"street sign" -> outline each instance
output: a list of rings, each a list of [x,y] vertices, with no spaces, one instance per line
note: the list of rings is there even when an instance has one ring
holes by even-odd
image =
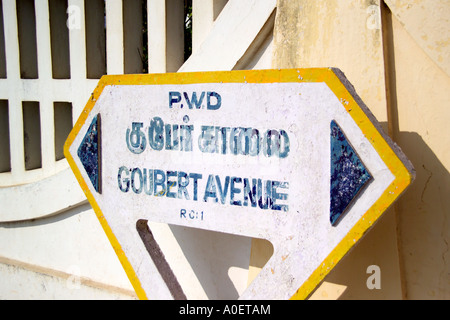
[[[272,257],[240,298],[245,299],[273,299],[306,298],[325,276],[410,184],[414,176],[414,170],[399,148],[385,136],[374,118],[341,72],[336,69],[297,69],[289,70],[244,71],[103,76],[66,142],[65,155],[140,298],[186,298],[155,240],[147,221],[202,229],[269,240],[275,248]]]

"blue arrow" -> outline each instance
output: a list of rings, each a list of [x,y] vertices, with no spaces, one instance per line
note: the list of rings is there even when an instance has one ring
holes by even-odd
[[[78,149],[77,154],[91,181],[95,189],[99,193],[101,193],[101,172],[100,168],[101,164],[101,155],[100,151],[101,147],[100,138],[100,114],[97,114],[93,119],[89,127],[87,132],[82,141]]]
[[[330,205],[330,221],[333,226],[336,225],[340,217],[344,214],[358,194],[363,188],[372,178],[372,177],[357,154],[354,149],[348,141],[342,130],[337,123],[333,120],[330,125],[331,129],[331,172]]]

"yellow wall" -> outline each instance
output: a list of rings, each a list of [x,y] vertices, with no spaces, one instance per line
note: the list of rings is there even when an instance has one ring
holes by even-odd
[[[449,126],[450,116],[450,78],[418,45],[397,19],[393,18],[393,26],[395,45],[395,78],[397,99],[398,127],[395,137],[398,143],[414,165],[417,172],[416,181],[398,204],[400,250],[406,289],[406,297],[413,299],[450,299],[450,261],[449,242],[450,226],[448,220],[450,216],[450,130]]]
[[[273,67],[278,68],[305,67],[338,67],[344,72],[359,94],[386,130],[400,146],[417,170],[417,179],[400,199],[326,278],[323,285],[317,289],[311,298],[372,299],[450,299],[449,236],[450,196],[450,132],[448,125],[450,118],[450,100],[449,55],[450,35],[448,21],[450,14],[450,1],[419,0],[415,1],[373,0],[326,1],[304,0],[279,0],[275,25]],[[369,290],[365,284],[369,276],[366,272],[369,265],[379,265],[381,272],[381,290]]]

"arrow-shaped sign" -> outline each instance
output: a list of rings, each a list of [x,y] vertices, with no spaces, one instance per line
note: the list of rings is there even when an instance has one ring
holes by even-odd
[[[183,291],[155,240],[147,222],[157,222],[264,239],[272,242],[274,253],[263,269],[242,295],[242,299],[258,298],[265,299],[306,298],[325,276],[411,183],[414,175],[412,167],[398,148],[382,133],[376,121],[340,71],[335,69],[280,70],[103,76],[66,142],[65,154],[140,298],[185,298]]]

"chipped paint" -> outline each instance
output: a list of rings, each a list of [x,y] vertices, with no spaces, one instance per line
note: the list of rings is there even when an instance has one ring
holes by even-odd
[[[330,125],[331,133],[331,173],[330,182],[331,186],[330,191],[330,223],[335,226],[337,222],[354,200],[358,194],[372,177],[363,164],[338,124],[333,120]]]
[[[84,138],[77,151],[77,154],[87,174],[88,175],[93,186],[96,191],[101,193],[101,185],[100,176],[101,170],[100,165],[101,161],[100,156],[100,136],[99,132],[100,128],[100,115],[96,115],[93,119]]]

